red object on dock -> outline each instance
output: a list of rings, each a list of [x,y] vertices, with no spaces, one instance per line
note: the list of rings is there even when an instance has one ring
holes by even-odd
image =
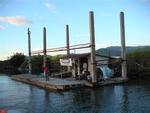
[[[43,68],[45,69],[43,69],[46,74],[48,74],[49,70],[47,66],[45,67]]]
[[[7,110],[1,109],[0,108],[0,113],[8,113]]]

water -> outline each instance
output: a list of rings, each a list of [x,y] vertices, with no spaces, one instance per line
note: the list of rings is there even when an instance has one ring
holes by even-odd
[[[62,92],[47,91],[33,86],[11,80],[8,76],[0,76],[0,109],[6,109],[11,113],[150,113],[150,84],[149,80],[139,81],[122,85],[107,86],[94,89],[90,89],[90,88],[74,90]]]

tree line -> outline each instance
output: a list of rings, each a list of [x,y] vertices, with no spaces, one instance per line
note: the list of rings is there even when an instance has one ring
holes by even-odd
[[[137,76],[146,75],[150,75],[150,51],[134,51],[136,52],[128,53],[127,56],[127,68],[128,76]],[[28,72],[27,68],[28,70],[27,56],[21,53],[16,53],[13,55],[8,59],[4,61],[0,61],[0,73],[3,73],[11,75],[15,74],[26,73]],[[51,73],[55,72],[59,72],[60,71],[62,67],[60,66],[59,59],[63,57],[65,55],[58,55],[54,56],[47,56],[47,64]],[[42,55],[38,55],[36,56],[32,56],[31,62],[32,66],[32,73],[35,74],[39,74],[43,72],[43,57]],[[23,68],[25,70],[19,70],[20,66],[25,62],[25,64]],[[121,73],[121,67],[118,66],[121,66],[116,63],[119,68],[120,68],[118,73]]]
[[[21,53],[16,53],[13,55],[8,59],[3,61],[0,61],[0,73],[4,73],[10,75],[18,74],[23,73],[28,73],[28,57]],[[35,74],[39,74],[43,72],[43,55],[35,55],[37,56],[32,56],[31,60],[32,68],[32,73]],[[47,56],[47,65],[49,68],[51,72],[57,72],[59,71],[61,67],[59,63],[59,59],[63,57],[63,55],[58,55],[54,56]]]
[[[127,54],[127,64],[128,76],[132,76],[135,77],[139,76],[150,75],[150,50],[146,50],[148,51],[136,51],[132,53]]]

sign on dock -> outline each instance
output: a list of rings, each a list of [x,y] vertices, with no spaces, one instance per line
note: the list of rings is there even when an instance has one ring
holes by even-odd
[[[60,62],[61,66],[72,66],[72,62],[71,58],[67,59],[60,59]]]

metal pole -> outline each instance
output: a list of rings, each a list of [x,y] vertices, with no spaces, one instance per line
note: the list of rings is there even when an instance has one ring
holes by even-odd
[[[95,48],[95,38],[94,23],[94,13],[95,12],[91,11],[89,13],[89,18],[90,22],[89,20],[90,33],[90,37],[91,51],[91,70],[92,82],[95,83],[97,82],[96,75],[96,59],[95,55],[96,57]]]
[[[47,58],[46,47],[46,28],[44,26],[43,31],[43,54],[44,52],[43,59],[43,66],[44,68],[48,65],[46,64],[47,60],[46,62]],[[46,74],[44,73],[45,78],[46,76]]]
[[[126,54],[125,41],[125,31],[124,18],[124,13],[122,12],[120,12],[120,24],[121,38],[121,57],[123,61],[122,64],[122,77],[123,79],[127,79],[127,72],[126,59]]]
[[[70,50],[69,37],[69,25],[66,25],[66,43],[67,53],[68,57],[70,54]],[[70,66],[68,66],[67,70],[70,71]]]
[[[28,56],[29,54],[28,59],[28,73],[31,74],[32,73],[31,60],[31,38],[30,37],[31,33],[28,27]]]

